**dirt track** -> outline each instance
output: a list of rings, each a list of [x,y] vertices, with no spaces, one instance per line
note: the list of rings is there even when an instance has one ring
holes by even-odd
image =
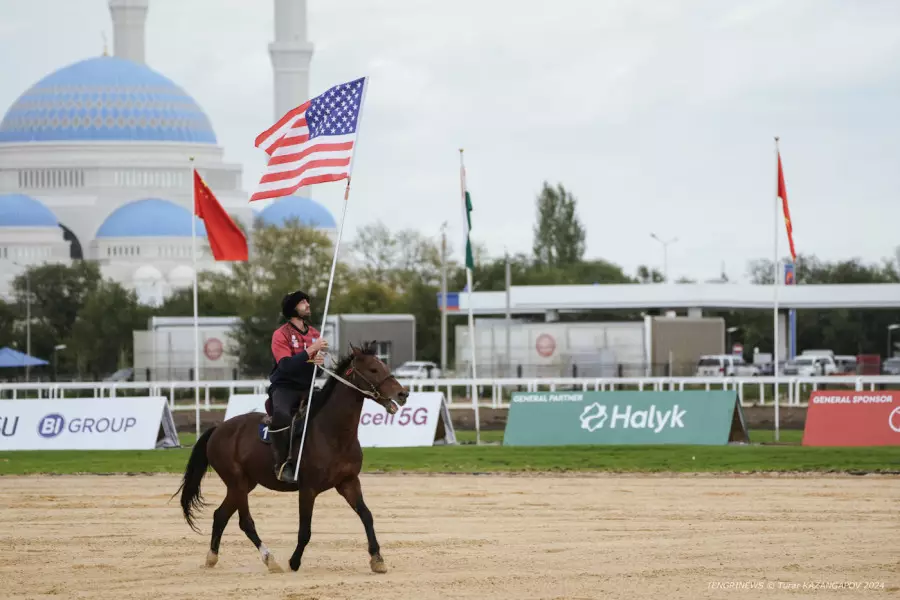
[[[384,476],[364,476],[363,485],[389,571],[385,576],[369,572],[363,527],[336,492],[318,498],[311,540],[299,573],[269,574],[233,517],[223,538],[219,563],[214,569],[204,568],[213,505],[205,510],[199,522],[203,535],[195,535],[182,520],[177,502],[166,503],[178,484],[176,476],[122,476],[0,477],[0,598],[161,598],[346,599],[515,598],[674,598],[723,597],[796,598],[889,597],[900,592],[900,477],[623,477]],[[285,568],[296,539],[296,498],[259,489],[251,495],[251,506],[260,536]],[[882,590],[786,590],[786,583],[881,582]],[[225,490],[212,474],[203,482],[206,499],[217,504]],[[776,587],[762,590],[710,589],[711,584],[725,586],[758,582]]]

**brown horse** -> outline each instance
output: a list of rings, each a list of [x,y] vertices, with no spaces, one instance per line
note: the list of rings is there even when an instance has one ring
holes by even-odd
[[[284,483],[275,478],[273,453],[270,446],[261,439],[266,417],[259,413],[249,413],[234,417],[203,432],[194,446],[178,491],[185,520],[193,530],[199,532],[194,522],[195,512],[205,506],[199,486],[210,465],[228,487],[226,497],[214,513],[210,546],[206,561],[208,568],[217,564],[221,536],[230,518],[236,510],[239,516],[239,526],[259,551],[263,562],[271,572],[283,572],[275,558],[258,536],[248,505],[248,495],[258,485],[277,491],[299,491],[299,524],[298,543],[289,563],[291,570],[299,569],[304,550],[310,539],[313,508],[317,495],[334,487],[361,519],[367,537],[371,569],[379,574],[387,571],[374,530],[372,514],[364,502],[359,477],[363,456],[358,438],[358,426],[365,397],[370,397],[393,415],[406,401],[409,392],[392,376],[388,367],[375,356],[373,342],[361,349],[351,345],[350,353],[341,359],[322,389],[315,392],[310,407],[297,484]],[[304,420],[298,417],[294,421],[292,455],[296,460]]]

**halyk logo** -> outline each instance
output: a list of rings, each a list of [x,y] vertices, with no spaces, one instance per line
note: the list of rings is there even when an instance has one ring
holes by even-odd
[[[888,423],[891,429],[895,432],[900,433],[900,405],[891,412],[888,418]]]
[[[592,432],[604,427],[609,420],[609,429],[616,429],[618,423],[620,428],[643,429],[651,429],[657,434],[667,427],[671,429],[685,427],[683,420],[687,411],[679,408],[677,404],[670,409],[665,411],[658,409],[654,404],[647,410],[633,410],[632,406],[628,405],[622,410],[619,405],[612,405],[612,415],[609,415],[606,405],[594,403],[585,408],[582,412],[580,418],[582,429]]]
[[[606,406],[598,403],[594,403],[583,410],[580,417],[581,423],[581,427],[586,430],[592,432],[604,426],[608,418],[607,410]]]

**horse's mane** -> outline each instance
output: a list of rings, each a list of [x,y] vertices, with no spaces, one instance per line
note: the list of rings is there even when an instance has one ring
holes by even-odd
[[[332,395],[335,389],[340,382],[332,376],[329,375],[322,389],[314,391],[310,410],[309,419],[311,420]],[[354,357],[351,351],[346,354],[339,357],[335,366],[331,370],[343,377],[346,370],[349,366]],[[360,349],[360,354],[374,356],[376,353],[376,343],[374,342],[365,343]]]

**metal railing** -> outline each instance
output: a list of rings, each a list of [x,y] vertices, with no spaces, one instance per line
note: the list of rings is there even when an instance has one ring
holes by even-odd
[[[512,392],[572,390],[595,391],[637,390],[642,391],[735,390],[743,406],[767,406],[773,404],[776,379],[772,376],[751,377],[669,377],[615,378],[496,378],[400,379],[401,383],[412,391],[443,391],[450,408],[473,408],[471,389],[474,382],[478,407],[499,409],[508,408]],[[189,381],[154,382],[85,382],[0,384],[0,399],[88,397],[124,397],[144,395],[166,396],[171,410],[192,410],[196,409],[194,383]],[[848,376],[778,377],[779,406],[805,407],[810,393],[822,388],[852,390],[900,389],[900,375],[849,375]],[[200,405],[203,410],[224,410],[231,395],[236,393],[249,394],[265,393],[268,384],[267,380],[199,381]]]

